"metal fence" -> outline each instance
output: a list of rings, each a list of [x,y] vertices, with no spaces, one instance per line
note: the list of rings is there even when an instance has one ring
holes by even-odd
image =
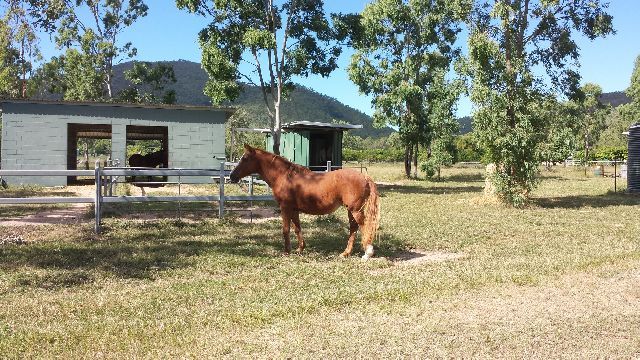
[[[229,166],[233,166],[237,164],[222,161],[219,169],[180,169],[158,168],[102,168],[97,160],[95,170],[0,170],[0,177],[23,176],[36,177],[59,176],[94,176],[95,184],[95,192],[93,197],[39,197],[17,198],[0,198],[0,205],[7,204],[39,204],[90,203],[94,204],[95,220],[95,232],[100,233],[101,229],[102,205],[106,203],[166,202],[209,202],[218,201],[218,216],[223,219],[225,210],[225,201],[270,201],[274,199],[272,195],[253,195],[253,183],[266,184],[261,181],[256,181],[253,176],[249,176],[249,195],[225,195],[224,190],[225,183],[231,171],[225,168]],[[179,181],[171,183],[180,185],[186,183],[179,180],[184,177],[209,177],[216,180],[219,186],[219,194],[207,196],[191,196],[187,195],[169,196],[113,196],[113,185],[119,182],[118,178],[128,176],[168,176],[177,177]],[[146,182],[133,182],[133,184],[144,185]]]

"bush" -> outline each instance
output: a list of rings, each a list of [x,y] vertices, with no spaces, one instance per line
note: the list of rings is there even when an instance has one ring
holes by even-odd
[[[628,149],[625,147],[600,147],[589,153],[589,159],[586,159],[587,161],[626,160],[628,156]],[[580,160],[585,161],[584,156],[584,150],[576,151],[575,158]]]
[[[421,163],[420,167],[421,169],[425,174],[427,178],[433,178],[435,175],[438,169],[437,165],[432,161],[431,160],[427,160],[427,161]]]

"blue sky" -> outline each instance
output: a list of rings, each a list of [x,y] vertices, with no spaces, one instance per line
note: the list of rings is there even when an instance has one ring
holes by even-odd
[[[640,53],[640,27],[638,19],[640,12],[640,0],[612,0],[609,8],[617,34],[603,39],[598,39],[592,42],[585,38],[579,38],[579,45],[581,49],[581,72],[583,83],[593,82],[598,84],[607,92],[624,90],[628,86],[635,59]],[[197,40],[197,33],[208,24],[207,19],[176,9],[174,0],[146,0],[150,12],[147,17],[140,19],[122,34],[120,38],[124,41],[131,41],[138,50],[137,60],[150,61],[181,59],[200,62],[201,53]],[[368,98],[360,93],[347,77],[346,69],[352,52],[345,50],[339,61],[339,68],[332,73],[328,79],[317,76],[296,79],[296,81],[321,93],[331,96],[348,105],[371,115],[373,111]],[[369,1],[359,0],[325,0],[325,6],[328,12],[361,12]],[[46,38],[41,40],[44,57],[48,58],[58,53]],[[458,107],[458,116],[470,115],[471,103],[463,98]]]

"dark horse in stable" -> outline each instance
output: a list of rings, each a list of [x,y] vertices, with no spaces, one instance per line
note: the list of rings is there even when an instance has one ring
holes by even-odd
[[[130,156],[128,160],[130,167],[155,168],[155,167],[165,165],[165,150],[162,150],[155,152],[144,155],[138,154],[134,154]],[[143,185],[135,185],[141,187],[142,195],[146,195]],[[152,177],[148,176],[147,182],[152,182]],[[144,185],[145,186],[151,187],[154,185],[148,184]],[[133,179],[134,183],[136,181],[136,177],[134,175]]]
[[[333,213],[341,204],[347,208],[350,226],[350,233],[346,248],[341,256],[345,257],[351,254],[357,230],[361,229],[364,254],[363,260],[373,256],[373,240],[379,224],[379,199],[376,186],[371,178],[353,170],[344,169],[323,173],[314,173],[307,168],[291,162],[280,156],[245,145],[245,152],[230,176],[231,182],[238,182],[241,178],[257,172],[271,188],[274,196],[281,209],[285,254],[290,253],[291,247],[289,236],[291,221],[294,225],[294,229],[298,242],[298,252],[302,252],[305,246],[301,231],[299,213],[318,215]]]

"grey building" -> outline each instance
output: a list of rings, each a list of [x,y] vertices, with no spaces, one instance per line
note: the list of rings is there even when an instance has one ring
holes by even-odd
[[[77,138],[111,139],[111,159],[120,161],[122,167],[127,163],[126,156],[127,141],[138,140],[159,140],[165,150],[166,164],[171,168],[218,168],[220,160],[216,159],[225,155],[225,123],[234,109],[197,106],[178,106],[101,103],[85,103],[5,100],[1,102],[2,118],[1,168],[5,170],[40,169],[75,169],[77,165]],[[67,185],[67,177],[35,178],[14,177],[6,179],[11,183],[38,184],[49,186]]]

